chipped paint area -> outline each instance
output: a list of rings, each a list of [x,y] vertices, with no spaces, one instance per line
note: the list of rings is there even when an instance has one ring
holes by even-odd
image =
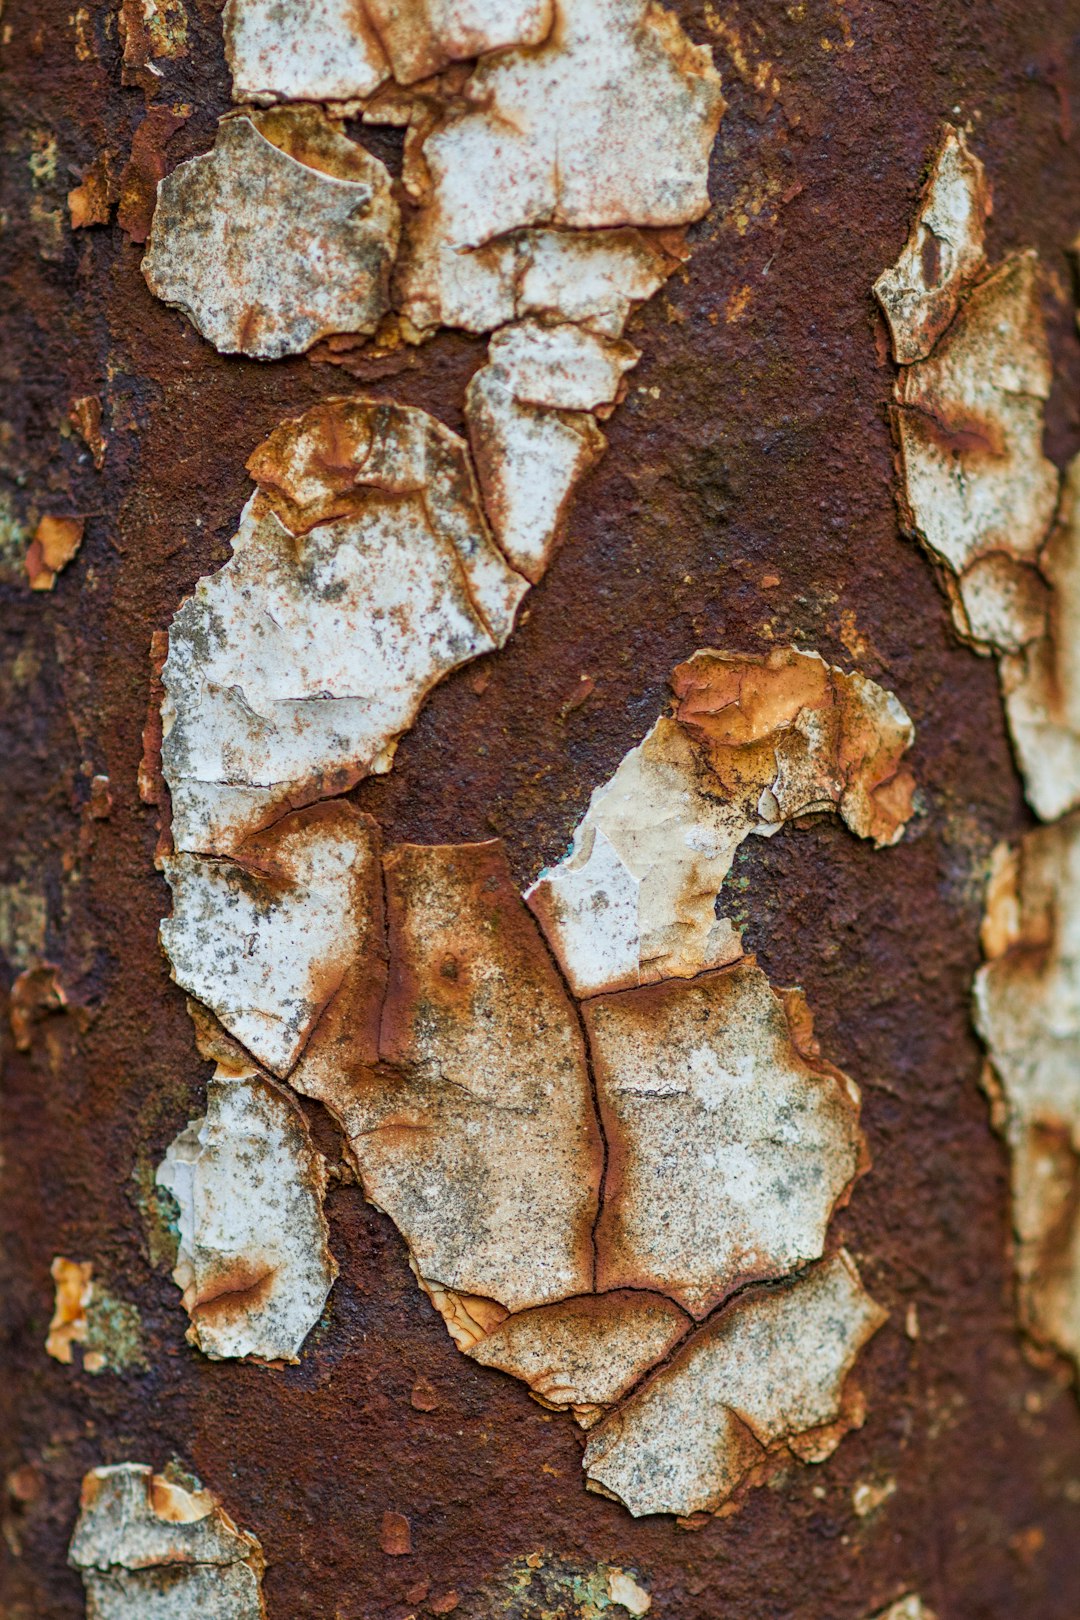
[[[975,990],[976,1023],[988,1049],[993,1117],[1010,1148],[1013,1222],[1019,1311],[1023,1328],[1033,1339],[1068,1356],[1080,1367],[1080,993],[1080,818],[1075,815],[1027,834],[1016,851],[999,851],[982,935],[988,959],[977,976]]]
[[[749,1485],[762,1483],[784,1460],[822,1461],[831,1454],[846,1431],[862,1422],[861,1401],[847,1379],[860,1350],[885,1320],[885,1313],[865,1294],[851,1258],[842,1251],[785,1286],[746,1292],[701,1328],[666,1366],[589,1434],[583,1462],[589,1488],[622,1501],[635,1516],[663,1512],[685,1516],[718,1510]]]
[[[460,1343],[473,1338],[477,1310],[488,1327],[506,1314],[585,1292],[593,1286],[592,1238],[602,1165],[601,1142],[593,1111],[585,1050],[577,1018],[535,926],[512,884],[499,843],[426,848],[408,845],[388,852],[385,864],[389,968],[381,1014],[369,1015],[370,972],[359,972],[310,1043],[290,1082],[299,1090],[326,1102],[342,1125],[367,1197],[391,1216],[407,1240],[414,1271]]]
[[[929,1608],[916,1593],[908,1593],[884,1609],[877,1612],[867,1620],[938,1620],[935,1612]]]
[[[241,843],[231,859],[180,854],[163,858],[163,869],[172,891],[173,912],[161,925],[160,937],[177,983],[210,1007],[225,1029],[261,1064],[278,1076],[288,1074],[328,1002],[338,991],[352,961],[358,934],[370,912],[372,883],[380,883],[377,841],[370,823],[345,804],[333,803],[294,813]]]
[[[508,565],[487,529],[464,443],[422,410],[361,400],[330,400],[281,425],[248,461],[257,486],[233,542],[233,557],[219,572],[202,579],[172,621],[164,683],[162,765],[172,798],[173,840],[180,851],[227,852],[286,808],[342,792],[369,772],[389,770],[398,736],[413,723],[426,692],[453,668],[505,643],[528,582]]]
[[[305,1338],[320,1317],[338,1268],[328,1247],[328,1229],[322,1209],[327,1167],[312,1143],[302,1114],[286,1092],[257,1072],[219,1065],[207,1088],[207,1115],[190,1123],[171,1145],[156,1178],[178,1203],[179,1248],[173,1276],[191,1321],[186,1338],[212,1359],[250,1356],[269,1361],[296,1361]]]
[[[91,1470],[83,1480],[79,1516],[69,1548],[69,1561],[83,1578],[90,1620],[179,1620],[180,1616],[198,1614],[206,1620],[266,1620],[262,1594],[263,1554],[256,1538],[239,1530],[210,1492],[191,1482],[184,1483],[141,1464],[125,1463]]]
[[[160,299],[181,309],[199,331],[223,351],[270,359],[308,348],[321,337],[340,332],[372,333],[389,306],[389,277],[398,242],[399,216],[386,167],[315,107],[227,117],[220,124],[213,152],[181,165],[162,181],[143,270],[149,286]]]
[[[750,835],[773,836],[787,821],[814,811],[837,810],[852,830],[880,846],[897,841],[912,811],[913,778],[900,759],[914,737],[911,722],[896,698],[859,674],[845,675],[815,655],[781,648],[762,658],[703,651],[674,673],[675,706],[623,760],[611,780],[595,792],[565,860],[542,874],[526,895],[576,995],[584,997],[693,974],[734,961],[743,953],[739,935],[727,919],[717,917],[715,903],[739,845]]]

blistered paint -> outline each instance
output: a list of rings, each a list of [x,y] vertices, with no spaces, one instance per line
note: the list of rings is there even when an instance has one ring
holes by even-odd
[[[740,1491],[767,1478],[778,1462],[794,1457],[817,1462],[831,1454],[845,1431],[861,1422],[861,1403],[846,1381],[860,1350],[881,1325],[886,1314],[865,1294],[851,1258],[843,1252],[781,1288],[747,1291],[707,1324],[629,1400],[590,1432],[583,1461],[589,1487],[622,1501],[635,1516],[662,1512],[689,1515],[720,1510]]]
[[[265,1360],[297,1361],[304,1340],[319,1318],[337,1272],[322,1206],[326,1183],[326,1164],[313,1145],[301,1112],[285,1091],[254,1070],[220,1065],[208,1085],[206,1116],[192,1122],[172,1143],[156,1178],[178,1205],[179,1248],[173,1276],[191,1321],[186,1338],[211,1358],[250,1356]]]
[[[191,1615],[205,1620],[266,1620],[261,1586],[265,1560],[256,1537],[239,1530],[212,1494],[191,1480],[184,1482],[140,1464],[125,1463],[91,1470],[83,1480],[79,1515],[69,1549],[69,1561],[80,1573],[86,1590],[88,1620],[184,1620]]]
[[[770,836],[789,820],[818,810],[837,810],[854,832],[883,846],[897,841],[912,811],[913,778],[901,760],[913,737],[912,724],[896,698],[859,674],[845,675],[815,655],[779,648],[763,658],[704,651],[674,673],[675,706],[624,759],[609,782],[595,791],[566,859],[540,877],[527,896],[576,995],[586,996],[689,975],[733,961],[743,953],[739,935],[727,918],[717,918],[715,902],[739,845],[751,834]]]
[[[153,293],[183,310],[199,331],[220,349],[270,359],[305,350],[321,337],[338,332],[373,332],[389,306],[389,270],[397,248],[399,217],[386,168],[315,107],[227,117],[220,124],[213,152],[184,162],[162,182],[143,270]]]

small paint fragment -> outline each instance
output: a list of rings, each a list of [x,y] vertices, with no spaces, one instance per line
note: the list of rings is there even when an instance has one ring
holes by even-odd
[[[612,1603],[621,1606],[636,1620],[648,1612],[651,1607],[652,1601],[650,1594],[626,1571],[616,1567],[608,1569],[607,1577],[608,1591]]]
[[[75,1262],[59,1256],[51,1261],[50,1272],[55,1285],[55,1306],[45,1347],[46,1353],[62,1363],[69,1365],[73,1362],[73,1345],[85,1343],[87,1331],[87,1309],[93,1294],[93,1266],[91,1262]]]
[[[90,452],[95,470],[101,471],[104,466],[108,441],[103,429],[103,414],[101,398],[95,394],[74,399],[70,410],[68,420]]]
[[[858,1481],[852,1489],[852,1506],[857,1517],[864,1519],[871,1517],[896,1493],[897,1485],[895,1478],[890,1477],[882,1480]]]
[[[208,1085],[206,1117],[191,1122],[171,1145],[157,1174],[157,1183],[173,1195],[179,1208],[179,1250],[173,1276],[190,1319],[186,1339],[210,1358],[250,1357],[297,1362],[303,1342],[320,1317],[337,1272],[322,1206],[327,1178],[325,1162],[312,1144],[304,1117],[285,1091],[253,1069],[235,1070],[220,1065]]]
[[[95,1620],[170,1620],[174,1616],[197,1614],[204,1620],[266,1620],[261,1589],[264,1561],[257,1538],[238,1529],[211,1492],[190,1481],[183,1483],[138,1463],[92,1469],[83,1479],[79,1515],[69,1549],[68,1562],[79,1571],[86,1589],[88,1613]]]
[[[161,923],[160,937],[177,983],[199,998],[252,1056],[274,1074],[287,1076],[324,1009],[340,989],[357,950],[362,954],[372,926],[381,926],[381,878],[377,830],[371,821],[340,801],[296,812],[238,844],[231,859],[180,854],[163,858],[162,866],[173,895],[173,914]]]
[[[270,359],[304,351],[319,339],[337,331],[372,333],[389,307],[389,275],[398,242],[399,216],[386,167],[317,108],[307,106],[228,116],[220,123],[213,152],[184,162],[161,183],[143,271],[151,291],[183,312],[220,351]]]
[[[380,1546],[383,1553],[389,1556],[408,1556],[413,1552],[410,1525],[408,1518],[398,1512],[388,1511],[383,1513],[380,1529]]]
[[[85,524],[83,517],[46,515],[40,518],[25,557],[26,576],[31,590],[40,592],[53,590],[58,575],[74,558],[82,542]]]
[[[830,1455],[844,1433],[861,1422],[861,1407],[846,1381],[858,1353],[887,1317],[863,1290],[853,1263],[843,1251],[787,1284],[747,1291],[698,1331],[664,1368],[590,1432],[583,1463],[589,1488],[622,1501],[633,1514],[715,1512],[751,1486],[762,1483],[782,1460],[819,1461]]]
[[[460,1605],[460,1596],[456,1590],[452,1589],[438,1597],[430,1599],[428,1606],[432,1614],[441,1615],[453,1612]]]
[[[1071,462],[1064,477],[1057,522],[1039,558],[1040,571],[1050,587],[1048,610],[1020,650],[1004,654],[1000,662],[1001,682],[1009,727],[1029,802],[1042,820],[1054,820],[1080,804],[1080,456]]]
[[[112,172],[112,155],[107,152],[99,155],[83,174],[80,184],[69,191],[67,199],[72,230],[108,224],[112,206],[116,199],[117,189]]]
[[[908,1593],[874,1615],[868,1620],[937,1620],[935,1613],[925,1605],[921,1597],[914,1593]]]

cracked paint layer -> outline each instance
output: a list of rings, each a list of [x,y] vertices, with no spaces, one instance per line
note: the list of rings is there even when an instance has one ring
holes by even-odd
[[[1064,1354],[1080,1365],[1080,819],[1076,814],[1028,833],[1015,850],[998,849],[982,938],[988,960],[977,975],[975,989],[976,1024],[990,1054],[988,1080],[995,1123],[1010,1147],[1012,1207],[1019,1314],[1024,1331],[1038,1343]]]
[[[487,528],[464,443],[421,409],[358,399],[335,399],[281,424],[248,461],[258,489],[246,508],[229,563],[201,581],[173,619],[164,669],[162,767],[172,797],[172,836],[179,851],[226,852],[282,810],[346,790],[370,771],[388,771],[397,739],[413,722],[427,691],[458,665],[504,644],[528,582],[507,564]]]
[[[751,957],[715,973],[590,1000],[582,1006],[596,1073],[598,1103],[609,1149],[603,1206],[597,1229],[597,1286],[661,1289],[696,1317],[703,1317],[744,1283],[783,1276],[822,1255],[827,1225],[863,1165],[858,1089],[816,1055],[805,1002],[789,1009]]]
[[[174,1197],[178,1207],[179,1247],[173,1276],[190,1319],[187,1340],[211,1358],[242,1357],[295,1362],[306,1337],[319,1318],[337,1273],[322,1207],[327,1178],[325,1162],[312,1143],[303,1115],[288,1093],[254,1069],[220,1063],[207,1088],[207,1115],[190,1123],[171,1145],[155,1179]]]
[[[198,330],[222,351],[272,359],[306,350],[321,337],[340,332],[372,333],[389,307],[389,277],[398,242],[399,214],[385,166],[317,108],[290,108],[225,117],[220,124],[213,152],[184,162],[162,181],[143,270],[151,290],[165,302],[181,308]]]
[[[788,648],[760,657],[702,651],[673,674],[674,707],[624,759],[610,781],[595,791],[565,860],[543,873],[526,895],[576,995],[583,997],[695,974],[739,959],[742,941],[729,920],[717,917],[715,902],[739,845],[750,835],[771,836],[788,820],[819,810],[837,810],[853,832],[882,846],[896,842],[912,812],[913,777],[900,760],[914,737],[911,723],[897,698],[859,674],[846,675],[813,655]]]
[[[1040,818],[1051,822],[1080,804],[1080,456],[1071,462],[1064,475],[1058,519],[1040,556],[1039,567],[1049,589],[1045,620],[1036,627],[1040,631],[1015,652],[1006,653],[999,663],[1009,729],[1024,780],[1026,796]]]
[[[86,1591],[88,1620],[180,1620],[195,1614],[206,1620],[265,1620],[266,1612],[262,1596],[263,1554],[256,1537],[239,1530],[211,1492],[190,1480],[184,1482],[134,1462],[92,1469],[83,1479],[79,1515],[69,1549],[69,1562],[81,1575]]]
[[[703,1326],[674,1357],[619,1409],[590,1431],[583,1462],[589,1488],[622,1501],[632,1514],[717,1512],[751,1484],[760,1483],[784,1460],[820,1461],[830,1455],[846,1431],[862,1422],[861,1401],[846,1381],[859,1352],[885,1320],[885,1313],[865,1294],[851,1258],[842,1251],[786,1285],[748,1291]]]

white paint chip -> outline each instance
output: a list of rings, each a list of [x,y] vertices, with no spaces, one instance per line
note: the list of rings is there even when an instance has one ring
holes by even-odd
[[[181,310],[218,350],[270,360],[306,350],[321,337],[340,332],[372,333],[389,306],[389,277],[398,242],[399,214],[385,166],[315,108],[291,109],[224,118],[211,153],[184,162],[162,181],[143,271],[152,292]]]
[[[164,858],[162,865],[173,895],[173,913],[161,925],[161,941],[172,965],[173,979],[213,1011],[225,1029],[261,1064],[280,1077],[288,1074],[328,1002],[338,991],[354,959],[360,926],[370,910],[372,886],[381,884],[377,833],[372,823],[341,802],[300,811],[238,845],[232,860],[183,854]]]
[[[297,1362],[303,1342],[320,1317],[337,1272],[322,1207],[327,1167],[312,1143],[301,1111],[282,1088],[254,1071],[220,1065],[208,1085],[206,1117],[194,1121],[173,1141],[157,1174],[157,1183],[171,1193],[178,1205],[179,1247],[174,1277],[190,1319],[187,1339],[212,1359],[246,1357]]]
[[[266,1620],[261,1588],[264,1560],[257,1538],[239,1530],[210,1492],[195,1485],[184,1485],[141,1464],[126,1463],[93,1469],[83,1479],[79,1516],[69,1549],[69,1562],[79,1571],[86,1589],[89,1620],[180,1620],[195,1614],[206,1620]]]
[[[590,1432],[583,1461],[589,1487],[623,1502],[632,1514],[716,1512],[745,1487],[762,1481],[776,1462],[795,1456],[809,1462],[827,1458],[846,1431],[861,1421],[861,1404],[845,1384],[858,1353],[883,1322],[886,1314],[864,1292],[853,1263],[843,1251],[786,1286],[745,1293],[706,1325],[634,1395]]]

